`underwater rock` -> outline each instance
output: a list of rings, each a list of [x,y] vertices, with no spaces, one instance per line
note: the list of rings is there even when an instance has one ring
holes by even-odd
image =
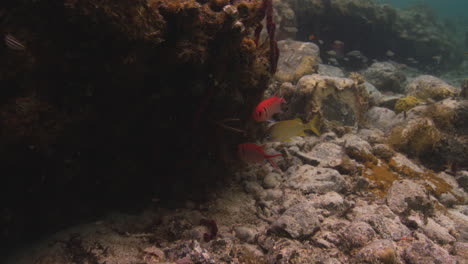
[[[359,248],[366,245],[376,237],[376,233],[372,227],[368,223],[364,222],[358,222],[354,222],[349,225],[340,235],[343,241],[343,244],[350,250],[354,248]]]
[[[391,210],[387,205],[380,205],[368,204],[361,201],[358,201],[353,209],[349,215],[353,222],[358,222],[360,221],[368,223],[376,232],[379,236],[385,239],[398,240],[402,237],[409,236],[411,235],[411,231],[400,220]]]
[[[468,171],[464,170],[462,171],[457,172],[455,177],[457,181],[461,188],[462,187],[467,193],[468,191]]]
[[[457,172],[455,178],[460,186],[461,187],[466,191],[464,192],[468,192],[468,171],[465,170]]]
[[[245,183],[244,188],[246,192],[251,194],[255,197],[259,199],[262,199],[267,196],[266,195],[265,191],[262,186],[258,183],[254,181],[249,181]]]
[[[327,76],[338,77],[342,78],[345,77],[344,71],[337,67],[325,64],[318,64],[317,73],[323,75]]]
[[[371,144],[383,143],[385,139],[384,134],[381,130],[377,129],[368,129],[364,128],[359,130],[357,136]]]
[[[396,115],[395,112],[387,108],[380,107],[374,106],[369,109],[366,114],[366,119],[369,124],[370,127],[376,128],[381,130],[385,132],[389,130],[392,126],[394,124]]]
[[[456,88],[448,84],[444,81],[436,77],[429,75],[422,75],[413,79],[407,86],[408,95],[411,95],[420,99],[424,100],[428,99],[432,99],[437,101],[453,96],[458,92]]]
[[[458,263],[462,263],[465,262],[468,255],[468,242],[457,242],[455,243],[454,243],[452,252],[450,252],[456,256],[457,256]]]
[[[410,119],[393,127],[389,133],[388,139],[388,143],[398,150],[413,156],[420,156],[429,155],[434,149],[437,143],[441,138],[441,134],[440,132],[431,119],[422,117],[418,118]]]
[[[248,243],[252,243],[254,241],[255,237],[258,233],[255,229],[243,226],[236,226],[238,227],[234,227],[234,231],[237,238],[244,242]]]
[[[296,89],[291,97],[289,109],[284,115],[284,117],[291,118],[298,115],[304,118],[304,120],[310,120],[316,113],[320,113],[321,117],[329,121],[335,121],[342,125],[352,126],[362,121],[362,117],[367,109],[368,95],[364,87],[351,79],[326,76],[316,74],[311,75],[307,75],[301,78],[296,85]]]
[[[405,96],[402,94],[383,94],[381,98],[380,99],[378,106],[387,108],[393,111],[395,110],[395,105],[398,100]]]
[[[416,233],[417,240],[413,241],[410,245],[404,248],[402,256],[403,256],[403,259],[409,263],[430,263],[451,264],[455,264],[456,262],[455,258],[447,252],[447,250],[438,245],[434,243],[422,234]]]
[[[440,225],[436,222],[429,216],[426,220],[418,214],[412,213],[412,215],[408,216],[407,219],[412,222],[412,225],[417,225],[418,231],[422,231],[425,235],[433,241],[437,243],[442,245],[450,243],[457,241],[450,233],[448,229]]]
[[[286,210],[271,226],[271,230],[280,234],[284,234],[295,239],[305,238],[311,235],[317,231],[320,227],[319,214],[313,203],[309,201],[310,202],[303,202],[293,206]]]
[[[331,168],[341,165],[343,156],[345,154],[342,147],[334,143],[324,142],[325,143],[320,143],[313,148],[312,151],[305,153],[307,157],[318,162],[319,166],[324,167],[331,167]]]
[[[457,230],[458,234],[457,240],[460,241],[468,241],[468,213],[458,208],[449,208],[448,211],[448,217],[452,220],[454,224],[454,228],[453,229]]]
[[[313,43],[307,42],[302,42],[290,40],[283,40],[278,42],[278,46],[281,55],[278,62],[278,67],[275,76],[276,79],[281,82],[287,82],[296,83],[302,76],[317,72],[317,66],[321,61],[319,54],[319,47]]]
[[[296,34],[298,30],[296,23],[296,18],[295,13],[288,2],[289,1],[277,0],[273,0],[275,22],[277,26],[276,31],[276,37],[278,40],[291,39],[296,39]]]
[[[321,213],[326,217],[334,215],[341,216],[350,206],[349,202],[344,199],[341,195],[333,191],[326,193],[322,195],[312,194],[308,196],[310,200],[316,208],[327,210]]]
[[[412,161],[402,154],[400,153],[395,153],[395,154],[391,161],[392,161],[391,166],[392,164],[393,169],[399,171],[403,176],[412,177],[417,176],[417,174],[421,174],[425,171],[417,164]]]
[[[388,92],[401,93],[405,92],[404,83],[406,79],[405,75],[391,63],[387,62],[375,62],[371,66],[362,72],[367,81],[374,85],[380,92]]]
[[[372,148],[370,144],[356,135],[346,135],[342,138],[345,138],[345,143],[344,147],[346,152],[351,158],[355,159],[360,162],[364,163],[365,162],[374,162],[375,158],[372,153]]]
[[[280,199],[283,195],[283,192],[279,189],[267,189],[266,192],[266,197],[264,199],[267,201],[272,201]]]
[[[410,210],[422,211],[426,213],[432,210],[432,204],[428,196],[425,192],[422,186],[410,180],[400,180],[394,182],[388,191],[386,199],[388,205],[392,211],[396,214],[400,214],[406,212]]]
[[[464,80],[460,94],[461,97],[465,99],[468,99],[468,78],[464,79]]]
[[[288,186],[292,188],[297,189],[301,191],[305,194],[314,193],[326,193],[332,191],[339,192],[343,190],[345,186],[345,180],[343,176],[337,171],[333,169],[327,168],[313,167],[309,165],[303,165],[298,168],[291,177],[288,181]]]
[[[436,103],[428,105],[422,114],[432,119],[441,133],[440,139],[435,145],[431,156],[426,159],[426,164],[432,164],[430,167],[441,171],[446,164],[453,164],[456,169],[459,165],[468,164],[468,109],[468,100],[460,100],[446,99]]]
[[[405,111],[409,111],[412,108],[416,106],[422,102],[423,101],[417,98],[418,97],[411,96],[407,96],[405,97],[399,98],[397,102],[393,105],[395,105],[394,110],[397,114],[398,113]]]
[[[356,254],[355,259],[357,263],[380,263],[397,264],[401,263],[395,245],[392,240],[380,239],[373,242],[359,250]]]
[[[379,104],[382,99],[383,95],[382,94],[374,85],[369,82],[365,81],[367,82],[364,82],[364,85],[368,94],[369,94],[369,106],[375,106]]]
[[[377,145],[373,146],[373,154],[376,156],[385,160],[388,160],[394,156],[395,152],[394,150],[387,145],[385,144],[375,144]]]
[[[436,174],[434,179],[439,181],[439,179],[446,183],[447,185],[443,192],[441,191],[439,196],[437,197],[440,203],[441,203],[448,208],[452,207],[457,204],[463,203],[463,201],[468,201],[468,194],[464,188],[457,179],[458,172],[455,172],[455,176],[445,172],[441,172]],[[453,171],[449,171],[450,173],[454,173]]]
[[[400,221],[398,217],[394,217],[390,218],[382,215],[376,214],[368,214],[357,217],[360,221],[364,221],[370,224],[374,229],[382,238],[394,240],[398,240],[403,237],[407,237],[411,236],[411,230]]]
[[[268,174],[267,174],[263,180],[263,187],[266,189],[271,189],[276,187],[281,183],[277,180],[281,177],[280,176],[278,173],[272,172]]]

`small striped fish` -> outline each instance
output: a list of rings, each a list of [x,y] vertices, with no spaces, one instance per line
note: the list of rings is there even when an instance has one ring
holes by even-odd
[[[24,45],[13,36],[11,34],[7,34],[4,39],[5,39],[5,42],[6,46],[12,50],[21,51],[25,50],[26,48]]]

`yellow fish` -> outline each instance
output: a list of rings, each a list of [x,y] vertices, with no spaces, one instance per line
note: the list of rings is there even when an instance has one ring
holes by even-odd
[[[310,40],[314,40],[315,39],[315,35],[312,34],[308,36],[309,41]]]
[[[296,118],[292,120],[279,121],[272,126],[270,130],[271,138],[274,141],[289,141],[291,137],[298,136],[305,136],[304,130],[310,130],[318,136],[321,136],[317,128],[319,117],[317,114],[308,123],[304,124],[300,118]]]

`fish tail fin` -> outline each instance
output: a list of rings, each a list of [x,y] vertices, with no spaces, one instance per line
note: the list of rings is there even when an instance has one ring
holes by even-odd
[[[273,96],[280,98],[280,102],[284,103],[288,103],[287,102],[284,98],[280,97],[282,96],[281,93],[281,89],[280,89],[276,91]]]
[[[309,129],[318,136],[320,136],[320,132],[318,131],[317,126],[319,120],[319,116],[317,113],[306,125],[306,129]]]
[[[267,160],[268,159],[275,157],[282,156],[282,153],[278,153],[280,154],[266,155]]]
[[[276,155],[272,155],[268,157],[267,158],[267,159],[272,166],[281,172],[283,171],[276,165],[276,164],[272,159],[271,161],[271,157],[275,157],[283,154],[278,154]]]

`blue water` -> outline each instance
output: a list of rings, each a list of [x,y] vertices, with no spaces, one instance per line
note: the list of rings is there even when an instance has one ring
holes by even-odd
[[[377,2],[390,4],[391,6],[399,8],[405,8],[415,4],[416,3],[424,3],[430,6],[439,17],[444,18],[450,18],[463,17],[468,18],[468,0],[381,0]]]

